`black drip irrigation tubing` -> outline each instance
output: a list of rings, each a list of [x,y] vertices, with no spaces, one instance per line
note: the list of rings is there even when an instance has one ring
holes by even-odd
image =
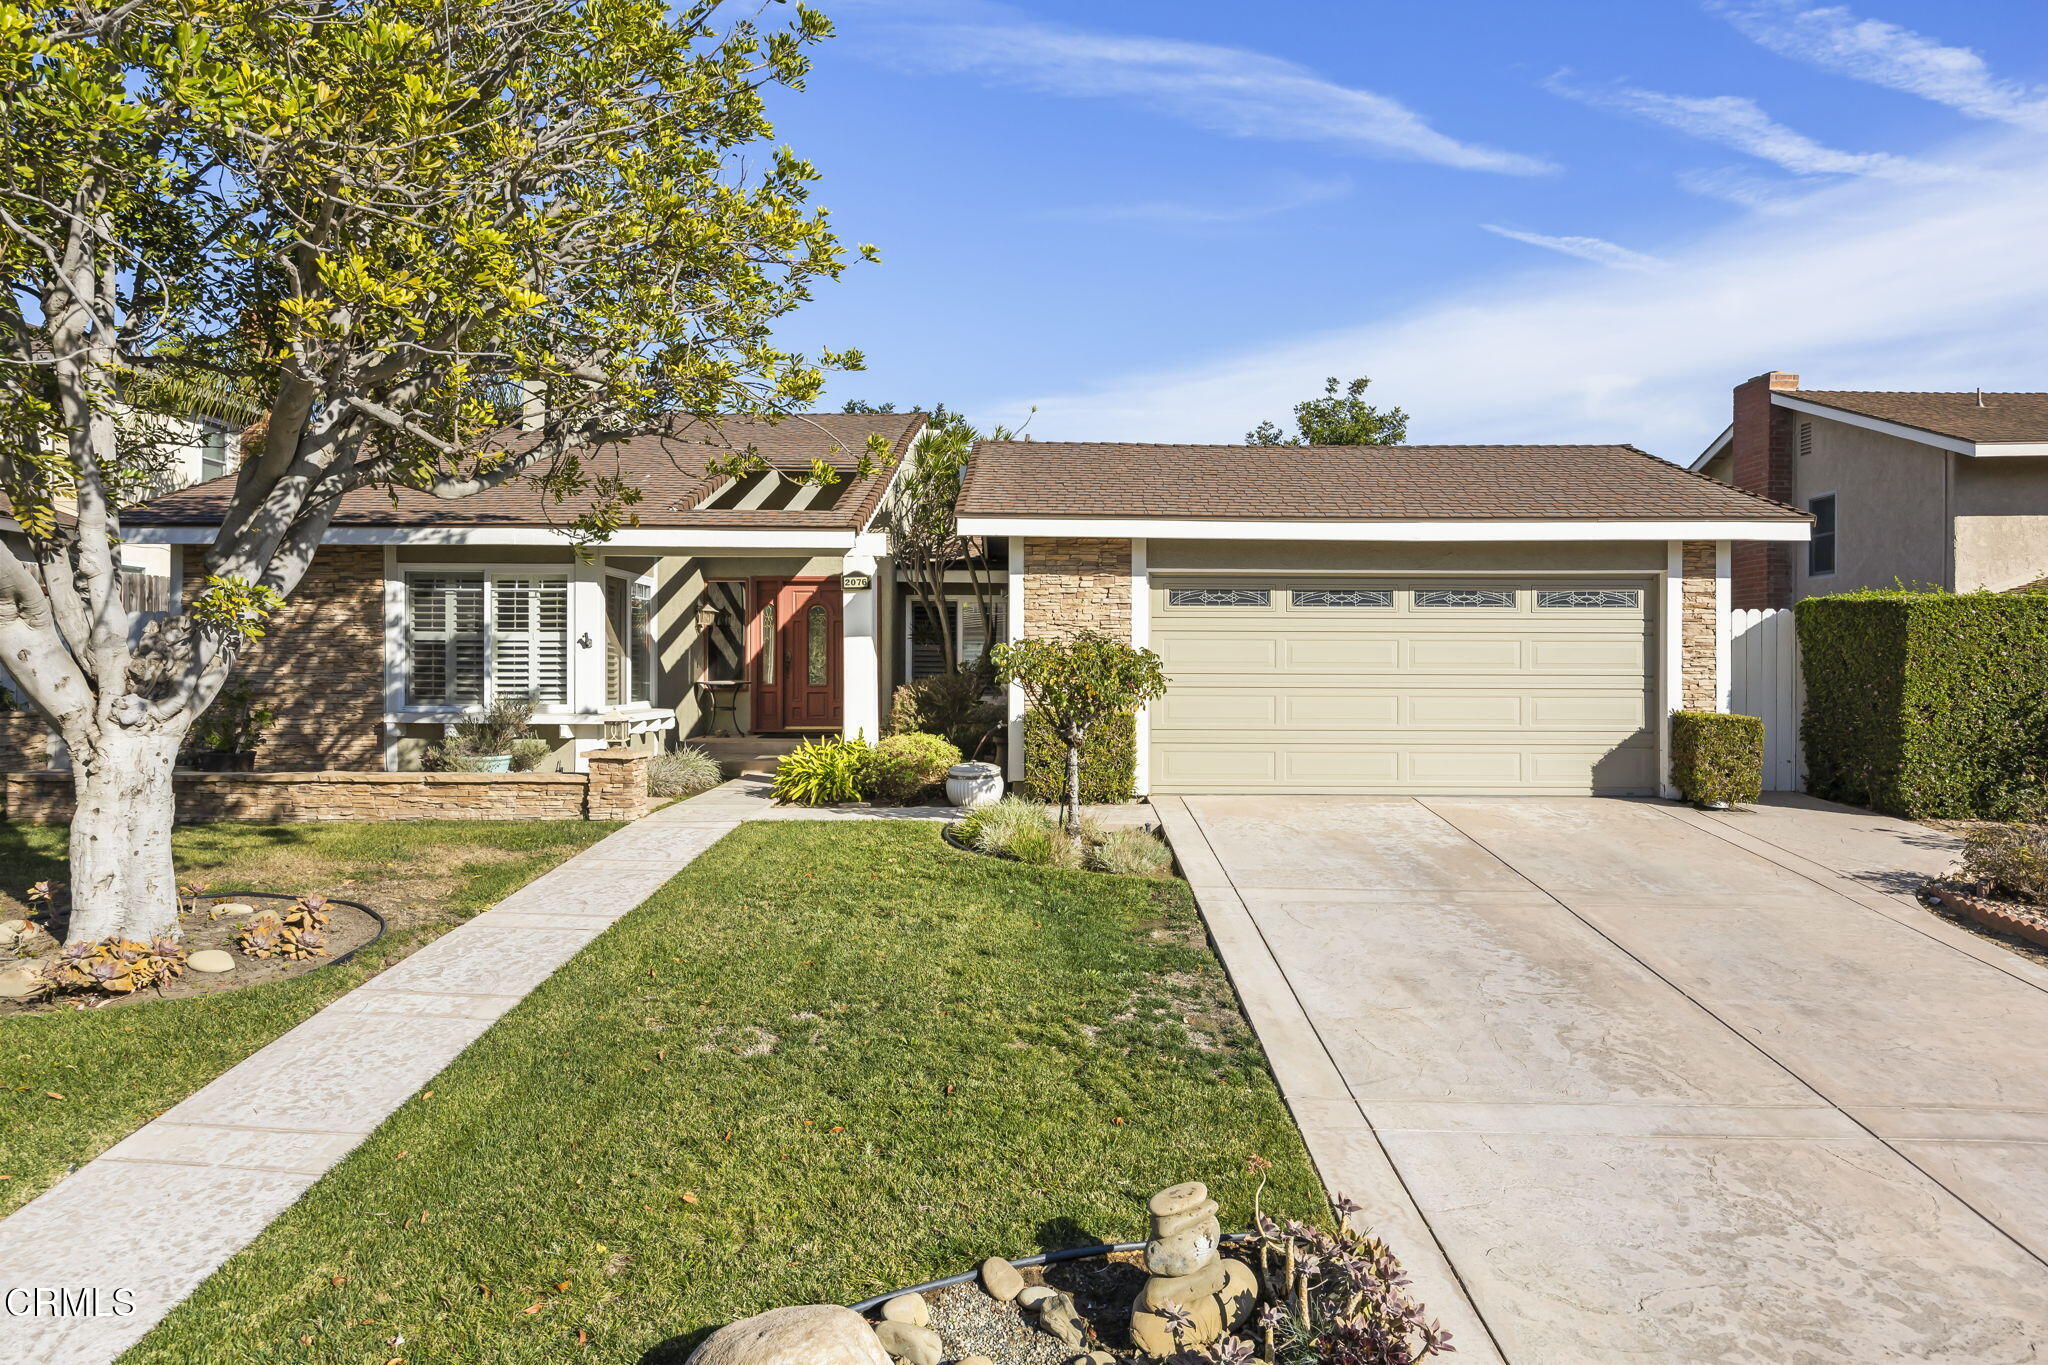
[[[1049,1265],[1076,1259],[1142,1250],[1148,1245],[1143,1240],[1056,1251],[1010,1261],[1011,1267],[1019,1269]],[[887,1292],[848,1306],[852,1311],[865,1313],[892,1299],[908,1293],[924,1293],[969,1282],[979,1275],[979,1268],[955,1275]],[[1225,1234],[1221,1239],[1222,1244],[1229,1245],[1252,1240],[1254,1235],[1247,1233]]]

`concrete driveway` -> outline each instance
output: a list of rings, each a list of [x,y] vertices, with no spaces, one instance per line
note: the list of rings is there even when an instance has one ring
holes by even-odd
[[[1917,826],[1796,797],[1748,812],[1709,815],[1662,803],[1613,800],[1190,797],[1155,803],[1328,1185],[1357,1201],[1412,1269],[1425,1302],[1455,1331],[1460,1360],[1536,1362],[2040,1361],[2048,1343],[2048,970],[1920,911],[1909,888],[1951,861],[1949,841]]]

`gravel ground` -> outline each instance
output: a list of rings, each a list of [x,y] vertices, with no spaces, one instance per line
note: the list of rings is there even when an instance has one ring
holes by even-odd
[[[933,1329],[940,1334],[948,1363],[979,1353],[999,1365],[1065,1365],[1079,1353],[1037,1328],[1035,1315],[1012,1304],[996,1303],[975,1281],[926,1294]],[[1128,1308],[1146,1278],[1134,1252],[1103,1259],[1085,1259],[1022,1272],[1028,1284],[1046,1284],[1069,1294],[1096,1337],[1090,1347],[1115,1352],[1128,1348]]]

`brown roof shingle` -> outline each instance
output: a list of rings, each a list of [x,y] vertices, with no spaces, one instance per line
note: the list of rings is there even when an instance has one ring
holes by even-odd
[[[815,529],[858,530],[867,524],[880,502],[892,471],[927,418],[921,413],[813,414],[774,422],[729,418],[714,426],[681,418],[665,429],[602,439],[583,451],[592,475],[617,473],[642,492],[642,500],[628,510],[643,528]],[[344,495],[332,524],[342,526],[483,526],[538,527],[563,525],[589,505],[588,498],[568,498],[558,504],[528,482],[514,481],[464,499],[446,500],[408,490],[360,489]],[[871,433],[889,440],[892,456],[870,477],[852,480],[830,507],[820,510],[757,509],[698,510],[697,505],[725,482],[705,473],[709,459],[751,446],[772,467],[807,471],[814,457],[846,470],[857,462]],[[230,475],[162,497],[124,515],[128,525],[217,525],[234,489]]]
[[[1668,519],[1808,520],[1805,513],[1666,462],[1630,446],[1354,446],[1280,447],[1044,442],[983,442],[977,447],[960,500],[961,515],[1285,520]]]
[[[1984,393],[1968,392],[1823,391],[1798,389],[1782,391],[1779,396],[1815,403],[1946,436],[1979,443],[2025,443],[2048,442],[2048,392]]]

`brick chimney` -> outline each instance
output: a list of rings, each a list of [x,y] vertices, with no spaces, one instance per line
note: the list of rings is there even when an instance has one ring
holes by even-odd
[[[1730,481],[1738,486],[1782,502],[1794,502],[1793,414],[1771,403],[1772,393],[1798,390],[1799,375],[1773,371],[1753,378],[1735,387],[1730,448]],[[1731,548],[1731,604],[1738,608],[1774,608],[1792,605],[1792,545],[1781,542],[1737,542]]]

